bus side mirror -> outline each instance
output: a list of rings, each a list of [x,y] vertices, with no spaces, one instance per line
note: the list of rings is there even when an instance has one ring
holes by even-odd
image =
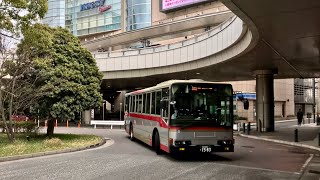
[[[249,109],[249,103],[248,99],[244,99],[243,101],[244,109],[247,110]]]

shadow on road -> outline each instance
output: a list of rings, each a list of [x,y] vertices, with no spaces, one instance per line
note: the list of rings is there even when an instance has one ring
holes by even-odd
[[[232,159],[228,158],[212,153],[183,153],[181,154],[176,155],[166,154],[166,156],[167,158],[174,161],[187,162],[194,162],[198,161],[205,162],[228,162],[233,161]]]
[[[183,152],[180,154],[169,154],[165,152],[162,152],[161,156],[162,156],[172,161],[189,162],[194,162],[199,161],[206,162],[213,161],[218,162],[216,161],[222,162],[220,161],[228,162],[233,161],[232,159],[228,158],[212,153],[187,153]],[[142,147],[154,152],[155,153],[154,149],[150,146],[139,140],[136,139],[134,140],[136,144],[142,146]],[[128,136],[128,140],[130,140]]]

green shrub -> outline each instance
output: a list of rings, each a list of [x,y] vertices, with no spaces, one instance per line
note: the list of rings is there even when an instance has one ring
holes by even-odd
[[[36,132],[37,131],[37,127],[35,123],[30,121],[13,121],[13,127],[15,132],[28,133]],[[2,130],[2,132],[5,132],[4,123],[2,122],[0,122],[0,127]],[[6,122],[9,123],[9,122],[10,121]]]

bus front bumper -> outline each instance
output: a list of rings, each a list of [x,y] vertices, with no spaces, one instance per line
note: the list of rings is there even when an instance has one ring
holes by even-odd
[[[175,146],[171,145],[170,148],[170,153],[179,153],[186,152],[203,153],[220,152],[234,152],[234,145],[227,145],[223,146],[219,145],[205,145],[187,146]]]

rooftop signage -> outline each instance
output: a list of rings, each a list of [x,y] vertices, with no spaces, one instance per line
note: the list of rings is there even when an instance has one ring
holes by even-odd
[[[91,9],[99,7],[104,6],[105,0],[96,0],[98,1],[90,2],[85,4],[81,4],[80,7],[80,11],[88,10]]]
[[[99,7],[99,12],[102,13],[109,10],[109,8],[110,10],[112,6],[111,5],[107,5],[109,6]]]
[[[164,12],[173,10],[188,6],[195,4],[204,2],[209,1],[211,0],[162,0],[160,1],[161,3],[161,11],[163,11]]]

